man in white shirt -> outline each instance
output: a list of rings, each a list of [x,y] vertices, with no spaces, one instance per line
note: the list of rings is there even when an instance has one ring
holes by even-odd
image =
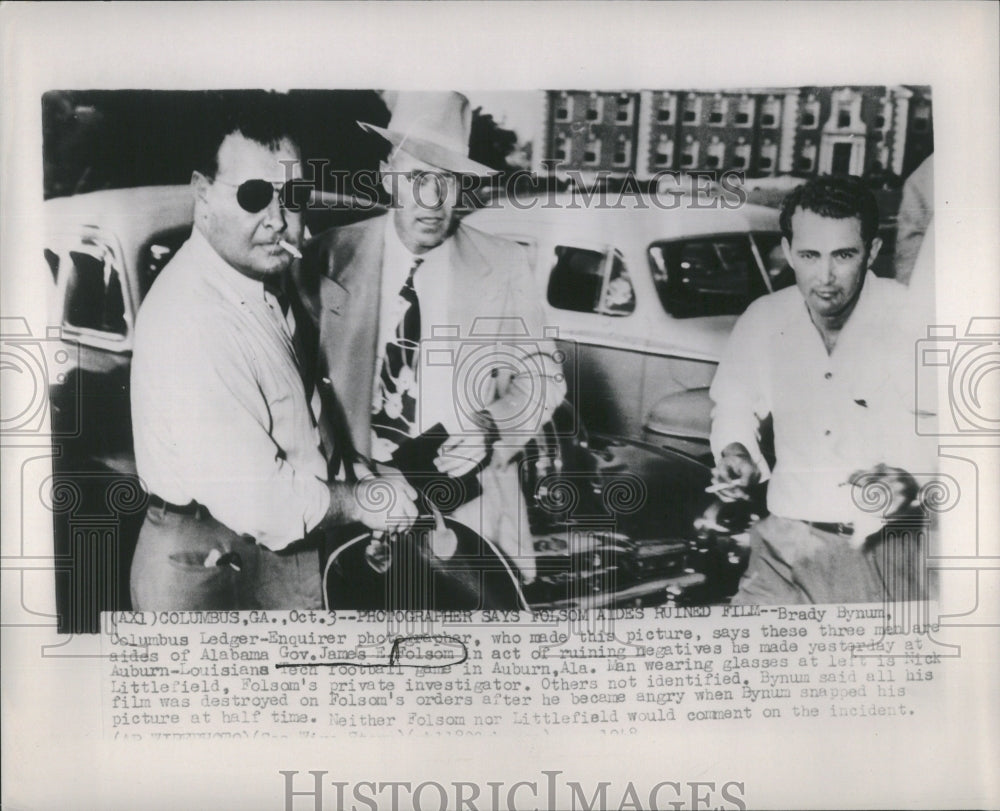
[[[374,529],[386,529],[391,516],[357,496],[356,488],[330,476],[296,352],[294,318],[283,292],[284,278],[302,235],[300,207],[304,203],[299,149],[275,122],[275,111],[263,104],[226,122],[214,153],[193,173],[194,219],[193,234],[155,281],[137,319],[131,387],[136,462],[151,499],[130,571],[134,609],[308,608],[322,606],[316,531],[332,524],[359,520]],[[400,478],[385,481],[394,493],[396,525],[414,518],[413,490]]]
[[[877,202],[858,177],[819,177],[794,190],[784,201],[781,217],[783,251],[796,276],[797,285],[757,300],[737,322],[710,390],[714,402],[712,444],[717,462],[715,477],[724,499],[747,498],[749,487],[768,477],[767,505],[770,514],[751,530],[751,559],[734,603],[878,602],[896,592],[912,593],[912,583],[919,577],[917,544],[890,550],[899,540],[881,533],[882,521],[910,508],[917,490],[912,474],[928,473],[933,463],[914,431],[914,370],[912,337],[900,323],[909,301],[904,288],[895,281],[875,277],[869,269],[880,248]],[[761,423],[772,420],[775,464],[770,471],[761,448]],[[863,509],[875,481],[884,502],[876,515]]]
[[[492,171],[467,157],[472,115],[467,98],[456,93],[401,93],[396,98],[388,128],[361,124],[391,143],[391,154],[382,167],[383,184],[393,199],[389,214],[327,231],[305,247],[297,285],[318,329],[318,378],[330,378],[357,452],[379,463],[404,467],[397,454],[415,446],[406,443],[436,428],[447,437],[433,452],[431,472],[448,476],[470,498],[450,516],[499,546],[518,567],[526,582],[535,577],[534,554],[514,456],[564,399],[566,389],[553,341],[544,335],[542,311],[525,253],[518,244],[475,230],[459,222],[456,211],[462,175],[484,176]]]

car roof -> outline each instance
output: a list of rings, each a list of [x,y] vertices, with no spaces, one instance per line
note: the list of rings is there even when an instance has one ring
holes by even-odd
[[[694,236],[755,230],[778,231],[778,213],[775,209],[753,204],[743,204],[739,208],[727,209],[722,207],[723,198],[696,198],[690,195],[659,195],[657,204],[647,196],[605,194],[602,199],[599,192],[591,199],[579,193],[560,193],[529,201],[523,200],[494,203],[468,216],[469,225],[487,230],[501,230],[507,228],[524,228],[527,235],[549,231],[564,236],[574,235],[618,244],[639,241],[643,246],[656,241]]]
[[[45,202],[46,225],[52,230],[73,229],[90,226],[113,233],[124,245],[147,239],[155,232],[192,223],[193,199],[190,187],[186,185],[165,186],[152,186],[102,190],[78,195],[50,199]]]

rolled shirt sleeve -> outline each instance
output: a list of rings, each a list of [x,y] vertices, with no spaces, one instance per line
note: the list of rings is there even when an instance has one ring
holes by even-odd
[[[761,350],[762,301],[753,305],[737,322],[731,334],[710,388],[710,397],[713,403],[710,443],[714,456],[718,459],[723,449],[734,443],[742,444],[749,452],[765,479],[769,473],[769,468],[762,454],[760,444],[760,422],[772,412],[765,380],[765,357]]]

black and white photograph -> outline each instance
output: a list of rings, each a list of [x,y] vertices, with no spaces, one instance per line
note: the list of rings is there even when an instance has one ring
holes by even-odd
[[[1000,424],[996,107],[996,9],[980,3],[874,4],[393,3],[180,5],[84,4],[47,26],[27,3],[4,8],[3,253],[3,501],[4,771],[21,775],[5,799],[14,808],[72,807],[70,784],[40,782],[48,720],[17,742],[24,723],[47,705],[72,720],[59,752],[87,743],[92,753],[70,767],[83,808],[546,808],[995,807],[997,631],[996,433]],[[623,44],[672,23],[697,35],[646,55]],[[966,41],[968,65],[919,48]],[[173,50],[166,41],[189,27],[194,38]],[[92,30],[93,65],[77,48]],[[943,745],[964,747],[957,767]]]
[[[58,549],[75,564],[56,584],[67,632],[96,629],[101,610],[302,608],[483,610],[573,606],[842,603],[925,598],[926,516],[919,478],[934,472],[914,434],[912,342],[906,328],[924,303],[908,290],[932,214],[933,107],[930,87],[904,86],[491,92],[476,107],[459,91],[51,92],[42,97],[49,268],[69,362],[51,392],[56,442],[54,491],[73,500],[53,511]],[[111,505],[104,536],[89,524]],[[796,219],[818,233],[795,240]],[[843,331],[856,349],[834,352]],[[930,259],[916,273],[933,277]]]

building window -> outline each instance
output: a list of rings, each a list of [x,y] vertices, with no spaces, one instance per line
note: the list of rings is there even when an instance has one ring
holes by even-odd
[[[568,93],[562,92],[559,95],[556,107],[556,112],[555,119],[558,121],[568,121],[572,119],[573,103],[573,99]]]
[[[627,94],[619,94],[617,101],[616,123],[621,124],[631,124],[633,118],[634,98]]]
[[[761,152],[758,164],[760,170],[767,172],[773,171],[777,161],[777,147],[773,142],[768,139],[764,143],[761,148]]]
[[[929,106],[925,105],[921,105],[914,110],[913,126],[914,132],[924,133],[930,131],[930,121],[931,111]]]
[[[657,166],[667,168],[671,167],[673,163],[674,142],[665,135],[661,135],[657,144],[654,161]]]
[[[697,166],[699,157],[700,143],[689,138],[682,155],[682,166],[687,167]]]
[[[584,156],[584,162],[590,164],[596,164],[600,163],[601,157],[601,139],[596,137],[591,137],[586,145]]]
[[[631,161],[631,153],[632,145],[630,140],[622,134],[617,140],[616,149],[614,155],[614,164],[617,166],[628,166]]]
[[[765,101],[762,107],[761,122],[761,127],[772,128],[777,127],[780,114],[780,100],[769,96]]]
[[[837,116],[837,127],[843,129],[850,128],[852,118],[850,109],[841,107],[838,111]]]
[[[814,170],[816,159],[816,145],[808,142],[802,149],[796,166],[797,170],[804,172],[810,172]]]
[[[733,162],[734,168],[739,169],[745,169],[749,167],[751,154],[751,147],[747,144],[743,143],[742,138],[740,142],[734,149]]]
[[[668,93],[664,93],[660,98],[656,114],[657,122],[666,124],[674,122],[676,117],[676,108],[677,98],[674,94]]]
[[[590,101],[586,114],[587,121],[602,121],[604,112],[604,98],[596,94],[591,94]]]
[[[701,98],[697,96],[688,96],[684,103],[683,122],[687,124],[699,124],[701,116]]]
[[[564,132],[559,132],[556,137],[554,156],[557,160],[568,160],[572,150],[572,141],[569,135]]]
[[[713,100],[712,108],[709,115],[709,124],[713,126],[724,126],[727,109],[727,99],[719,97]]]
[[[818,100],[812,95],[810,95],[804,105],[802,111],[801,124],[802,128],[811,129],[818,127],[820,112],[820,105]]]
[[[737,126],[751,126],[754,113],[754,100],[750,98],[741,98],[737,110],[735,118],[735,122]]]
[[[716,169],[720,167],[724,164],[725,156],[725,144],[715,137],[706,151],[706,166],[712,169]]]

